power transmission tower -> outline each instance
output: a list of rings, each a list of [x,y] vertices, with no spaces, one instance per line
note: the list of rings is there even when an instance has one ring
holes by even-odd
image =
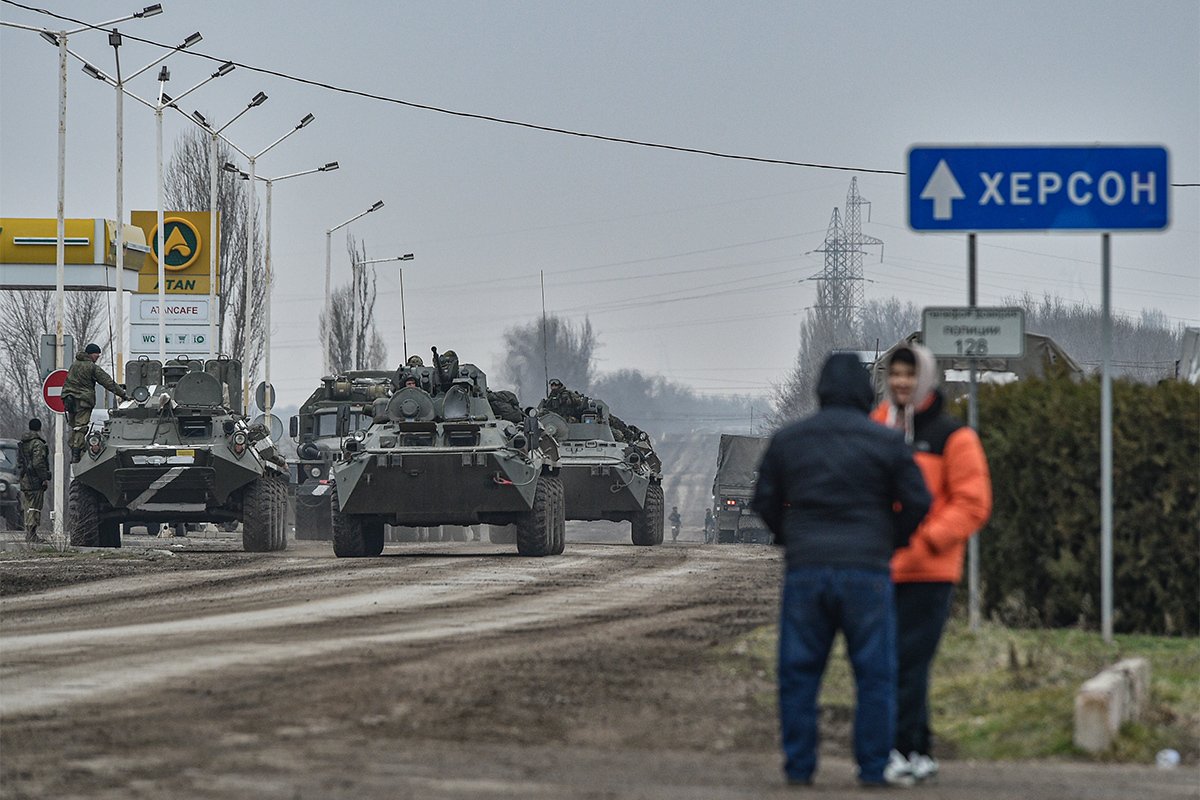
[[[871,204],[858,193],[857,178],[852,178],[847,195],[844,224],[835,206],[823,246],[817,251],[825,254],[823,273],[820,278],[817,307],[835,334],[838,345],[842,347],[858,347],[861,331],[861,315],[864,302],[863,280],[863,257],[865,246],[883,245],[883,240],[861,233],[861,206]]]

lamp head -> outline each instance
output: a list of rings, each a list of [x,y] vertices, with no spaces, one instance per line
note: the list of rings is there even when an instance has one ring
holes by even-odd
[[[320,171],[330,171],[339,169],[339,164],[336,160],[332,162],[329,162],[322,166],[317,169]]]
[[[259,91],[252,99],[248,105],[248,107],[255,107],[260,105],[266,101],[269,97],[263,92]]]
[[[83,67],[83,72],[93,78],[100,80],[105,80],[104,75],[98,71],[95,67],[90,64],[85,63]]]
[[[302,128],[306,126],[312,122],[315,118],[313,114],[308,113],[301,119],[297,126],[297,129]]]
[[[122,38],[119,32],[114,28],[109,34],[108,39],[110,46],[117,48],[121,46],[122,42]]]
[[[368,213],[378,210],[384,206],[384,201],[380,200],[374,203],[368,210]]]
[[[135,14],[135,16],[141,18],[155,16],[162,13],[163,9],[161,4],[156,3],[145,7],[140,13]]]
[[[401,255],[398,260],[403,261],[412,261],[414,258],[414,254],[412,253]]]
[[[56,47],[59,45],[58,36],[48,31],[40,31],[39,34],[44,40]]]
[[[194,32],[194,33],[185,38],[185,39],[178,49],[185,49],[193,46],[201,41],[203,37],[199,32]]]
[[[228,74],[236,68],[232,61],[225,61],[212,75],[212,77],[220,77]]]
[[[170,80],[170,73],[168,68],[164,64],[160,69],[157,79],[160,82],[166,82]]]
[[[211,127],[207,120],[201,112],[195,109],[192,113],[192,117],[202,126],[206,128],[210,128]]]

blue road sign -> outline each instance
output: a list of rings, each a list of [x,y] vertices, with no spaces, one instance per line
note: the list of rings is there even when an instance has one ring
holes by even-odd
[[[1164,147],[1126,146],[916,146],[908,152],[909,227],[918,231],[1159,230],[1169,225],[1169,180],[1167,151]]]

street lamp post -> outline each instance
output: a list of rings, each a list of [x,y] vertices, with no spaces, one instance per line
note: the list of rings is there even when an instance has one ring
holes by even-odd
[[[266,187],[265,234],[265,246],[264,265],[265,269],[264,348],[264,381],[270,388],[271,382],[271,303],[273,284],[272,249],[272,203],[273,183],[305,175],[336,170],[340,167],[337,161],[333,161],[318,167],[273,178],[256,177],[264,182]],[[265,406],[262,413],[269,415],[273,407],[273,391],[269,390],[265,392]],[[233,164],[225,163],[224,169],[231,172],[237,172],[244,180],[249,180],[249,174],[241,171]]]
[[[178,108],[178,102],[210,81],[228,74],[236,67],[233,63],[227,61],[211,74],[174,99],[165,93],[165,84],[170,78],[169,70],[164,65],[160,70],[158,78],[159,84],[158,100],[154,107],[156,122],[157,226],[157,245],[158,323],[159,360],[165,364],[166,358],[165,327],[165,266],[166,256],[164,238],[164,198],[162,126],[164,109],[170,107]],[[194,34],[198,40],[200,34]]]
[[[415,258],[413,252],[398,256],[385,258],[364,260],[352,262],[352,297],[351,309],[352,313],[351,326],[351,332],[353,337],[352,348],[352,368],[357,369],[362,369],[363,349],[357,329],[357,303],[353,293],[353,289],[355,285],[356,272],[359,267],[372,264],[397,261],[411,261]],[[403,297],[402,268],[400,268],[400,277],[402,312],[402,328],[403,326]],[[407,362],[407,349],[405,340],[404,345],[404,355]]]
[[[109,33],[109,42],[114,50],[116,77],[110,77],[77,54],[70,53],[83,64],[83,71],[91,77],[107,83],[116,89],[116,275],[115,291],[117,297],[115,326],[117,333],[114,368],[117,383],[123,382],[125,336],[124,331],[124,231],[123,176],[123,105],[126,83],[160,64],[176,52],[188,48],[203,39],[198,32],[191,35],[175,48],[127,76],[122,76],[119,55],[122,37],[115,28]]]
[[[331,283],[331,237],[333,232],[384,206],[384,202],[379,200],[366,210],[345,221],[327,230],[326,235],[325,303],[326,331],[324,344],[325,356],[325,373],[329,374],[333,367],[329,356],[330,346],[330,339],[333,325],[332,312]]]
[[[240,112],[222,126],[215,127],[198,111],[193,111],[192,118],[210,137],[209,155],[210,181],[210,232],[209,237],[210,249],[209,290],[209,358],[215,358],[218,338],[217,291],[218,263],[217,244],[217,215],[218,193],[217,148],[219,139],[223,139],[222,132],[249,110],[262,104],[268,99],[266,94],[259,91]]]
[[[60,86],[59,101],[57,169],[57,205],[55,359],[56,369],[62,369],[65,362],[63,350],[65,307],[65,193],[68,36],[88,29],[105,27],[134,19],[157,15],[163,11],[160,3],[145,7],[140,11],[95,25],[84,26],[74,30],[50,31],[46,29],[4,22],[4,26],[34,31],[58,49]],[[59,543],[65,544],[64,532],[65,496],[63,440],[65,431],[65,421],[62,414],[56,414],[53,480],[53,489],[56,508],[53,524],[53,535]]]
[[[244,307],[242,359],[243,389],[242,393],[243,413],[248,416],[249,408],[251,336],[252,332],[252,287],[254,247],[255,199],[256,161],[283,141],[315,120],[314,114],[308,113],[291,129],[256,154],[248,154],[225,139],[229,145],[249,161],[249,171],[247,177],[249,181],[249,211],[247,215],[247,243],[244,288]]]

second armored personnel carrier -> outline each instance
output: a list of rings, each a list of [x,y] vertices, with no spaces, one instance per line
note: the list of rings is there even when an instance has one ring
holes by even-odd
[[[231,409],[240,407],[241,366],[236,360],[216,359],[205,362],[180,358],[163,363],[145,359],[126,364],[126,381],[133,386],[132,398],[111,411],[102,428],[88,432],[80,462],[74,464],[69,494],[71,543],[85,546],[120,547],[122,523],[242,522],[242,548],[257,552],[283,549],[287,546],[286,523],[287,466],[263,426],[250,426]]]
[[[421,526],[490,524],[497,526],[515,525],[517,550],[521,555],[544,556],[564,551],[564,502],[555,441],[538,426],[536,416],[526,416],[520,424],[496,418],[488,401],[485,374],[472,364],[454,365],[449,371],[423,366],[410,368],[405,376],[417,385],[405,386],[373,404],[373,425],[348,436],[332,469],[335,491],[332,517],[334,552],[339,557],[378,556],[384,548],[384,525]]]
[[[298,414],[290,420],[290,435],[297,444],[297,460],[292,464],[296,475],[294,497],[295,534],[297,539],[330,540],[332,536],[329,471],[335,457],[340,452],[343,439],[358,430],[367,428],[372,421],[367,412],[375,400],[387,396],[392,390],[392,371],[353,371],[323,378],[322,383],[299,408]]]
[[[609,409],[602,401],[590,399],[579,422],[569,422],[556,413],[543,413],[540,417],[541,426],[558,442],[562,481],[566,498],[566,518],[576,520],[627,521],[631,523],[632,544],[646,546],[661,544],[663,540],[664,514],[661,462],[643,432],[635,442],[617,442],[611,427]]]

